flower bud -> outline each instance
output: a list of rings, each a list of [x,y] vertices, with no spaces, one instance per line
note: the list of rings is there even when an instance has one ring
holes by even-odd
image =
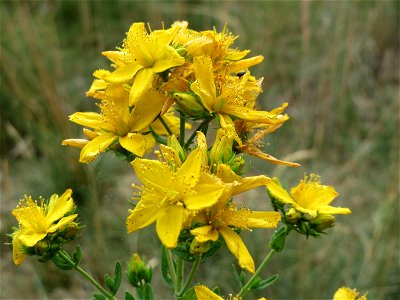
[[[183,47],[180,47],[176,49],[176,52],[182,57],[186,57],[187,55],[187,48]]]
[[[286,220],[289,222],[294,224],[295,223],[301,218],[301,213],[296,210],[297,209],[291,208],[285,213]]]
[[[34,247],[35,251],[35,255],[42,256],[43,256],[50,250],[50,246],[51,246],[48,241],[42,240],[38,242],[37,243]]]
[[[186,93],[179,92],[173,94],[173,97],[175,101],[183,112],[188,115],[194,117],[204,117],[209,115],[209,114],[199,102],[195,97],[190,94]]]
[[[183,149],[175,135],[170,135],[168,138],[167,145],[173,149],[177,154],[180,160],[183,161],[186,159],[186,154],[184,149]]]
[[[202,255],[202,254],[207,252],[211,247],[213,243],[212,241],[203,242],[199,242],[195,239],[194,238],[190,246],[190,253],[196,255]]]
[[[150,266],[146,265],[137,253],[134,253],[128,265],[128,271],[127,273],[128,279],[132,286],[137,287],[141,286],[145,283],[151,282],[152,276],[152,270]]]
[[[314,219],[310,221],[312,228],[319,232],[321,232],[326,229],[333,226],[334,226],[335,219],[336,220],[334,216],[327,214],[323,214],[319,215]]]
[[[68,240],[72,240],[75,237],[77,233],[80,228],[78,224],[74,222],[67,225],[68,226],[64,229],[63,236],[64,238]]]

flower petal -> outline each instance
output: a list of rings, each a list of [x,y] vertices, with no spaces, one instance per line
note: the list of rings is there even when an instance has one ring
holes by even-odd
[[[255,269],[254,262],[252,258],[245,245],[237,233],[236,233],[231,229],[227,227],[220,227],[218,230],[224,239],[228,248],[234,256],[238,259],[239,265],[243,268],[248,270],[249,272],[254,273]]]
[[[23,234],[24,229],[20,229],[20,230],[16,232],[13,236],[12,244],[13,246],[13,260],[16,265],[20,265],[24,260],[26,256],[22,249],[23,245],[19,239],[19,237],[22,233]]]
[[[71,198],[72,191],[71,189],[67,189],[59,198],[59,196],[55,194],[50,197],[49,203],[46,212],[46,221],[49,227],[53,222],[60,219],[74,207],[74,203],[72,197]]]
[[[145,95],[145,97],[140,99],[136,104],[131,113],[129,121],[128,126],[132,131],[140,131],[149,126],[156,118],[160,113],[166,98],[163,94],[154,90],[149,90]]]
[[[87,145],[89,141],[84,139],[66,139],[62,141],[62,145],[64,146],[68,146],[82,149],[83,147]]]
[[[207,225],[205,226],[198,227],[196,228],[191,230],[190,233],[195,236],[196,240],[201,243],[204,242],[211,240],[211,241],[215,241],[217,240],[219,236],[218,231],[214,229],[212,225]]]
[[[194,188],[196,194],[185,197],[183,201],[188,209],[193,210],[198,210],[209,207],[216,203],[222,194],[224,190],[224,186],[220,180],[216,177],[212,175],[206,173],[202,173],[198,183]]]
[[[234,184],[232,191],[232,195],[236,195],[244,192],[257,187],[263,186],[267,186],[267,184],[271,182],[271,178],[268,177],[264,175],[261,175],[257,176],[245,177],[240,179],[238,184]]]
[[[131,106],[136,105],[139,100],[144,96],[152,87],[155,74],[153,70],[150,68],[143,68],[137,73],[131,88],[129,96],[129,106]]]
[[[350,214],[352,213],[350,209],[349,208],[335,207],[328,205],[323,205],[318,208],[318,214],[331,214],[329,215],[336,214]]]
[[[126,83],[130,81],[134,76],[138,74],[138,70],[139,72],[143,67],[143,66],[135,62],[130,62],[124,66],[118,69],[117,69],[109,75],[106,79],[107,82],[114,83]]]
[[[141,157],[148,151],[154,147],[155,143],[154,137],[149,134],[150,135],[144,135],[140,133],[129,133],[125,136],[119,138],[120,145],[125,149],[136,155]]]
[[[243,59],[238,61],[232,62],[234,63],[229,64],[229,69],[232,73],[247,69],[248,68],[257,64],[261,63],[263,60],[263,56],[259,55],[259,56],[252,57],[247,59]]]
[[[162,243],[168,248],[175,248],[177,245],[178,237],[182,228],[183,222],[184,222],[185,210],[183,206],[175,205],[170,205],[164,209],[160,215],[157,220],[156,229],[158,235]]]
[[[129,216],[126,221],[127,229],[128,233],[132,232],[145,227],[153,223],[157,219],[160,209],[159,203],[161,203],[163,199],[154,199],[158,202],[148,201],[150,197],[149,194],[147,199],[139,201],[139,202]]]
[[[274,180],[268,183],[267,186],[268,191],[273,197],[277,198],[280,202],[284,203],[288,203],[293,204],[295,203],[291,196],[289,195],[287,191],[280,186],[280,184],[276,183],[275,180],[278,180],[274,178]]]
[[[216,89],[214,81],[214,75],[213,70],[212,63],[210,58],[206,56],[196,56],[193,60],[194,69],[195,71],[196,81],[190,86],[191,90],[199,96],[202,103],[205,108],[210,112],[214,111],[213,107],[216,101]]]
[[[173,176],[172,172],[167,165],[157,160],[141,159],[137,158],[131,163],[139,180],[147,187],[154,189],[162,194],[171,187],[172,183],[171,181]]]
[[[101,127],[104,125],[103,116],[100,114],[93,112],[77,112],[70,116],[69,115],[69,120],[80,125],[85,126],[92,128],[96,128],[96,129]]]
[[[68,216],[61,219],[58,223],[51,225],[47,231],[49,233],[55,232],[55,231],[64,227],[72,222],[78,215],[79,214],[74,214],[69,216]]]
[[[114,133],[110,132],[105,134],[100,135],[89,142],[82,150],[80,154],[80,159],[78,160],[82,163],[88,163],[95,159],[98,154],[102,152],[117,139],[117,137]]]
[[[22,234],[19,235],[19,239],[24,246],[30,247],[34,246],[37,242],[41,240],[45,237],[46,237],[47,233],[39,233],[28,230]]]
[[[185,161],[177,171],[176,174],[183,186],[187,186],[188,188],[192,188],[198,183],[200,176],[201,167],[203,163],[203,152],[201,148],[197,148],[191,152]]]
[[[203,285],[198,285],[194,287],[194,288],[197,299],[198,300],[223,300],[223,298],[219,296],[205,286]]]
[[[185,59],[178,54],[176,50],[172,47],[167,45],[164,46],[159,48],[155,58],[156,59],[154,64],[152,67],[153,72],[158,73],[162,72],[168,69],[173,67],[182,65],[185,63]]]
[[[253,211],[246,209],[241,209],[230,215],[229,221],[229,225],[245,229],[258,228],[276,228],[281,218],[281,214],[279,212],[271,211]]]

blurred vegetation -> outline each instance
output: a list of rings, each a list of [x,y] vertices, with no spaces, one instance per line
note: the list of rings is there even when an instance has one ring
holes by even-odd
[[[276,256],[264,272],[265,276],[280,272],[280,280],[261,295],[273,299],[329,299],[338,287],[346,285],[368,293],[368,299],[396,299],[400,293],[399,238],[399,1],[307,1],[289,2],[267,1],[26,1],[0,1],[1,81],[0,131],[1,161],[1,275],[0,298],[7,299],[87,298],[91,293],[91,287],[69,273],[62,273],[49,264],[44,265],[31,258],[18,268],[13,265],[6,234],[16,224],[10,213],[24,194],[49,196],[71,187],[81,215],[80,219],[86,226],[78,240],[85,252],[83,265],[99,279],[106,273],[111,273],[115,260],[126,261],[135,250],[155,265],[155,274],[159,271],[158,257],[159,243],[151,227],[140,233],[126,235],[125,221],[134,175],[129,165],[110,154],[89,165],[78,164],[79,150],[62,148],[61,139],[80,136],[79,127],[68,123],[68,114],[95,108],[94,101],[84,98],[95,69],[108,67],[108,62],[100,53],[120,45],[131,23],[139,21],[150,22],[155,29],[163,22],[168,26],[175,20],[188,20],[192,29],[205,30],[214,26],[220,31],[226,22],[230,30],[240,36],[236,46],[265,56],[264,62],[255,69],[256,76],[265,76],[260,106],[270,109],[288,100],[291,119],[280,130],[265,139],[267,152],[281,158],[301,162],[302,168],[278,167],[253,159],[253,172],[279,176],[288,186],[294,185],[307,171],[321,174],[323,183],[334,185],[341,195],[335,205],[350,207],[354,214],[338,218],[337,225],[322,239],[307,239],[292,235],[284,253]],[[211,260],[203,262],[197,279],[211,286],[219,284],[224,293],[231,292],[234,282],[230,266],[235,260],[225,249],[216,254],[222,267],[215,268]],[[256,262],[260,262],[266,251],[266,243],[273,232],[257,230],[243,235]],[[247,194],[246,204],[265,205],[265,191]],[[161,283],[156,288],[158,300],[170,296],[166,286]]]

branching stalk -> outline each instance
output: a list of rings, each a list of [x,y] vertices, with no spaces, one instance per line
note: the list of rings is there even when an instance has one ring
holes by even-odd
[[[109,299],[111,299],[115,300],[118,298],[116,298],[101,286],[93,277],[78,265],[75,265],[75,264],[71,259],[68,253],[64,251],[59,251],[58,254],[67,262],[72,266],[74,266],[74,269],[78,271],[82,276],[94,286],[103,294]]]

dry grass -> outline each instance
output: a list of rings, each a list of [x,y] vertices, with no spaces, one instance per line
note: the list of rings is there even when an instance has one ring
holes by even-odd
[[[78,241],[85,251],[83,265],[99,279],[111,272],[115,260],[126,261],[132,252],[137,251],[157,265],[159,243],[152,229],[136,234],[126,235],[124,226],[133,173],[129,166],[112,155],[106,155],[90,166],[78,164],[78,151],[60,147],[61,139],[78,135],[78,128],[67,123],[67,114],[93,108],[93,102],[83,98],[92,80],[91,74],[94,69],[108,66],[100,51],[113,49],[121,40],[133,21],[150,21],[154,29],[162,21],[168,24],[177,19],[187,19],[194,29],[222,28],[225,21],[234,33],[240,35],[237,46],[265,56],[265,62],[254,71],[265,78],[261,106],[271,108],[286,100],[290,103],[289,114],[292,120],[265,140],[267,152],[282,158],[289,158],[301,161],[302,167],[296,170],[274,166],[253,160],[253,172],[280,176],[289,187],[307,172],[321,173],[324,182],[335,185],[341,196],[336,205],[351,207],[353,215],[338,218],[337,225],[321,240],[291,236],[284,253],[277,255],[264,272],[265,276],[279,272],[280,280],[262,295],[272,299],[329,299],[340,285],[347,285],[368,293],[368,299],[395,299],[400,294],[399,265],[399,40],[399,1],[365,2],[342,1],[300,2],[249,1],[147,2],[125,1],[107,2],[71,1],[10,2],[2,1],[1,5],[1,137],[1,236],[2,250],[0,295],[2,299],[46,299],[87,298],[92,292],[91,287],[69,273],[62,273],[49,264],[44,265],[31,258],[19,267],[13,267],[10,248],[5,235],[15,223],[9,213],[24,193],[47,196],[72,186],[81,214],[81,221],[87,225]],[[204,261],[197,280],[220,286],[225,293],[235,287],[229,265],[235,260],[223,249],[216,255],[223,267],[215,268],[211,260]],[[243,235],[256,261],[261,262],[271,232],[257,231]],[[264,191],[248,194],[247,201],[254,204],[265,198]],[[160,299],[166,296],[166,287],[160,282],[156,290]]]

